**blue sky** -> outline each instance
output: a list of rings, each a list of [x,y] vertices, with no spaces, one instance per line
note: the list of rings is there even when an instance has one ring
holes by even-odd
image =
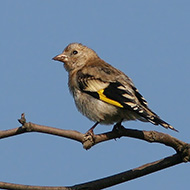
[[[111,1],[106,0],[102,1],[63,1],[59,0],[49,1],[28,1],[20,0],[14,1],[9,0],[0,2],[0,19],[1,23],[0,38],[0,84],[1,88],[0,99],[1,117],[0,115],[1,130],[19,127],[17,120],[24,111],[27,121],[59,128],[77,130],[84,133],[94,124],[79,113],[76,108],[67,86],[67,74],[61,63],[52,61],[52,57],[60,53],[70,42],[80,42],[95,50],[101,58],[124,72],[133,79],[136,86],[148,101],[150,108],[181,132],[177,133],[147,123],[137,122],[125,122],[124,127],[147,130],[155,130],[169,134],[189,143],[190,126],[188,121],[189,117],[190,52],[190,21],[189,1],[185,0],[179,1],[159,0],[131,1],[127,0]],[[104,177],[130,169],[165,157],[174,154],[173,149],[157,144],[152,144],[129,138],[122,138],[100,144],[87,151],[83,149],[81,144],[67,139],[38,133],[29,133],[1,140],[0,147],[1,154],[0,159],[0,181],[33,185],[72,185]],[[138,189],[142,187],[149,189],[160,190],[160,188],[177,190],[181,188],[189,187],[189,179],[190,164],[182,164],[111,188],[119,190],[126,189]],[[94,132],[98,133],[111,130],[112,126],[99,125]]]

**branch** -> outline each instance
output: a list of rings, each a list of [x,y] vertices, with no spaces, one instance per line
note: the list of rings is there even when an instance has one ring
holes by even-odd
[[[82,189],[89,190],[96,190],[103,189],[109,187],[125,182],[138,178],[163,169],[176,165],[182,162],[182,158],[179,154],[175,154],[175,155],[169,157],[150,163],[143,165],[137,168],[126,171],[118,174],[101,179],[86,183],[73,186],[70,188],[77,190],[84,190]]]
[[[22,134],[24,133],[35,132],[44,133],[54,135],[66,138],[82,143],[84,148],[88,149],[97,144],[106,141],[118,138],[125,137],[129,137],[138,139],[146,141],[150,143],[160,143],[173,148],[178,152],[182,152],[186,147],[187,143],[183,142],[172,136],[167,134],[155,131],[143,131],[131,129],[127,129],[122,126],[109,132],[104,133],[100,134],[84,134],[74,130],[68,130],[51,127],[35,124],[30,122],[26,122],[26,120],[24,114],[22,114],[20,119],[17,120],[22,124],[22,126],[17,128],[1,131],[0,132],[0,139]]]
[[[15,184],[3,182],[0,182],[0,188],[4,189],[15,190],[85,190],[98,190],[113,186],[121,183],[135,179],[166,168],[179,164],[183,162],[183,158],[182,157],[179,153],[174,155],[154,162],[140,166],[140,167],[123,172],[118,174],[101,179],[85,183],[72,186],[68,187],[56,187],[38,186],[34,186]],[[189,156],[190,154],[190,146],[188,150],[189,152]]]
[[[18,121],[23,125],[17,128],[3,131],[0,131],[0,139],[9,137],[29,132],[37,132],[50,134],[59,136],[71,139],[82,143],[84,148],[88,149],[97,144],[101,142],[107,141],[113,139],[124,137],[130,137],[146,141],[151,143],[153,142],[160,143],[175,149],[177,153],[174,155],[139,167],[128,171],[101,179],[69,187],[58,187],[32,186],[15,184],[3,182],[0,182],[0,188],[7,189],[18,190],[26,190],[30,189],[35,190],[42,190],[46,189],[55,190],[86,190],[90,189],[96,190],[101,189],[115,185],[124,182],[158,171],[159,170],[179,164],[183,162],[190,162],[190,144],[186,143],[175,138],[167,134],[161,133],[154,131],[144,131],[129,129],[122,127],[117,128],[109,132],[95,135],[89,134],[84,134],[77,131],[59,129],[51,127],[39,125],[29,122],[27,123],[23,113]]]

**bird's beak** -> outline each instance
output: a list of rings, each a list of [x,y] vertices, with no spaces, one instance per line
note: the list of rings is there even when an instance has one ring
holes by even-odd
[[[60,54],[52,58],[54,60],[63,62],[68,61],[68,57],[63,53]]]

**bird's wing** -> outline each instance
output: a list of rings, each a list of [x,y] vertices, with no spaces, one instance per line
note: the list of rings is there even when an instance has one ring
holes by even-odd
[[[176,131],[172,126],[164,121],[156,114],[148,108],[147,102],[134,85],[131,79],[125,75],[125,74],[109,65],[110,64],[102,64],[93,66],[92,65],[83,69],[79,70],[77,74],[77,80],[80,90],[96,98],[109,104],[113,105],[122,109],[125,109],[133,111],[141,117],[150,122],[156,125],[161,125],[166,128],[169,128]]]
[[[133,110],[136,112],[140,109],[141,105],[141,104],[146,107],[147,107],[147,102],[134,86],[130,78],[120,71],[116,69],[110,65],[104,62],[103,63],[99,63],[91,64],[78,71],[77,76],[78,84],[80,89],[84,92],[92,96],[105,102],[121,108]]]

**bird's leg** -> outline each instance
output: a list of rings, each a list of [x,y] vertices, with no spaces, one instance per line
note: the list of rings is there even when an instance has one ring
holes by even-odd
[[[112,130],[113,131],[118,131],[122,128],[124,127],[121,125],[121,124],[123,120],[121,120],[121,121],[115,124]]]
[[[87,150],[92,147],[95,143],[95,139],[94,136],[95,136],[93,131],[95,127],[100,123],[98,122],[97,122],[85,133],[83,141],[83,147]]]
[[[94,132],[93,131],[95,128],[99,123],[100,122],[96,122],[86,133],[86,134],[90,134],[90,135],[94,136]]]

